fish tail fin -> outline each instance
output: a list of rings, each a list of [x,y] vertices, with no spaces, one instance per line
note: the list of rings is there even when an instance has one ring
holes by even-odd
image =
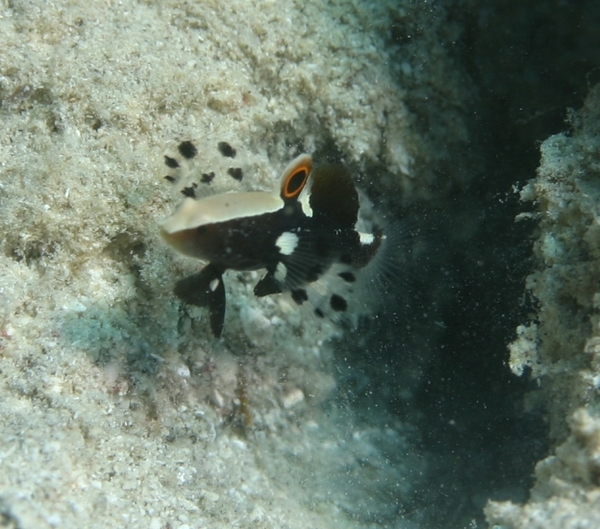
[[[407,294],[410,286],[414,281],[415,271],[424,266],[428,256],[430,239],[434,232],[433,228],[426,225],[423,219],[413,220],[396,220],[386,223],[380,231],[381,235],[378,246],[369,261],[361,268],[356,288],[359,297],[367,301],[370,306],[376,311],[380,310],[385,304]],[[379,230],[374,230],[375,235]]]
[[[423,229],[422,222],[393,221],[384,224],[382,228],[373,225],[371,234],[360,234],[361,244],[350,263],[335,262],[319,280],[308,285],[300,293],[292,291],[292,298],[297,302],[306,299],[313,308],[315,316],[337,322],[345,319],[353,328],[358,324],[358,318],[375,314],[382,314],[389,306],[393,306],[406,295],[413,278],[415,267],[420,266],[427,257],[426,253],[428,245],[428,230]]]

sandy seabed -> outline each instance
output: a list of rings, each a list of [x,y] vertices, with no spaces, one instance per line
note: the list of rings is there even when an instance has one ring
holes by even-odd
[[[193,139],[200,149],[200,170],[225,170],[215,145],[226,140],[236,147],[246,189],[271,189],[279,171],[299,149],[313,151],[332,141],[350,162],[386,157],[409,186],[410,147],[405,142],[401,91],[388,77],[379,29],[385,26],[389,6],[359,4],[348,10],[344,3],[264,2],[256,9],[251,2],[3,2],[0,17],[0,82],[1,110],[0,151],[2,215],[0,329],[0,516],[3,526],[24,528],[65,527],[360,527],[359,511],[377,506],[390,514],[398,507],[382,507],[411,486],[399,479],[402,424],[390,424],[383,435],[399,466],[390,467],[378,432],[378,448],[369,440],[375,433],[354,428],[342,411],[324,413],[320,406],[335,390],[328,340],[336,328],[303,316],[285,299],[252,300],[251,290],[256,274],[229,281],[229,307],[223,341],[211,339],[201,310],[183,310],[170,291],[175,280],[195,269],[196,264],[174,255],[157,237],[157,223],[171,212],[178,200],[163,178],[163,155],[183,139]],[[363,482],[360,469],[361,451],[372,461],[371,479]],[[231,190],[233,181],[217,176],[215,189]],[[373,500],[367,482],[382,496]]]

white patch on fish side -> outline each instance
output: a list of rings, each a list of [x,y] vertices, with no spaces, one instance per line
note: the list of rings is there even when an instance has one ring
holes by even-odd
[[[277,239],[275,243],[279,249],[280,253],[287,256],[292,254],[295,250],[298,244],[299,238],[295,233],[289,232],[283,232]]]
[[[219,279],[215,279],[211,281],[209,285],[210,290],[213,292],[218,288],[220,281]]]
[[[375,239],[375,235],[371,233],[367,233],[359,232],[359,239],[361,244],[365,245],[369,245],[373,243]]]

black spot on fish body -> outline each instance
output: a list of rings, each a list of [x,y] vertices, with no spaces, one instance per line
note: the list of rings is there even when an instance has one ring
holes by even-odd
[[[197,183],[193,183],[192,186],[183,188],[181,191],[182,194],[187,197],[194,198],[196,197],[196,193],[195,191],[197,187]]]
[[[337,312],[343,312],[347,310],[347,301],[342,297],[336,294],[333,294],[330,298],[330,305],[333,310]]]
[[[231,158],[235,158],[236,154],[236,150],[228,143],[223,141],[218,143],[218,149],[222,156]]]
[[[178,146],[178,151],[183,157],[187,159],[191,159],[195,157],[198,153],[197,149],[194,144],[190,141],[182,141]]]
[[[235,179],[235,180],[240,181],[243,179],[243,172],[241,168],[234,168],[232,167],[227,170],[228,175]]]
[[[164,157],[164,162],[167,167],[174,169],[180,167],[180,166],[178,162],[175,158],[173,158],[166,155]]]
[[[348,283],[352,283],[356,281],[356,277],[354,273],[347,271],[346,272],[342,272],[338,274],[338,276]]]
[[[209,172],[211,173],[203,173],[201,177],[201,182],[206,184],[210,184],[213,180],[215,176],[215,173],[213,172]]]
[[[170,175],[166,175],[164,178],[170,182],[173,183],[176,181],[176,178]]]
[[[306,301],[308,300],[308,296],[306,290],[304,289],[296,289],[291,291],[291,293],[292,299],[297,303],[295,304],[301,305]]]

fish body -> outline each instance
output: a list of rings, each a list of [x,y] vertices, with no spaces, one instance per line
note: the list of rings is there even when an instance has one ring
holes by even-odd
[[[356,273],[373,259],[384,238],[381,229],[367,235],[356,230],[359,206],[358,194],[349,172],[340,164],[330,164],[314,167],[311,156],[304,154],[294,159],[282,173],[279,186],[274,192],[232,192],[196,199],[192,190],[173,215],[163,222],[160,229],[163,239],[178,252],[208,263],[200,272],[179,281],[174,293],[187,304],[208,307],[212,332],[217,338],[222,334],[226,305],[223,274],[226,270],[249,271],[264,269],[265,273],[253,290],[256,296],[263,296],[289,291],[296,303],[301,304],[308,299],[307,288],[326,274],[334,264],[342,266],[337,276],[350,285],[356,281]],[[332,293],[328,299],[328,309],[343,313],[347,308],[347,302],[343,295]],[[315,307],[315,313],[323,316],[325,307]],[[166,158],[169,168],[174,163],[172,158]]]

